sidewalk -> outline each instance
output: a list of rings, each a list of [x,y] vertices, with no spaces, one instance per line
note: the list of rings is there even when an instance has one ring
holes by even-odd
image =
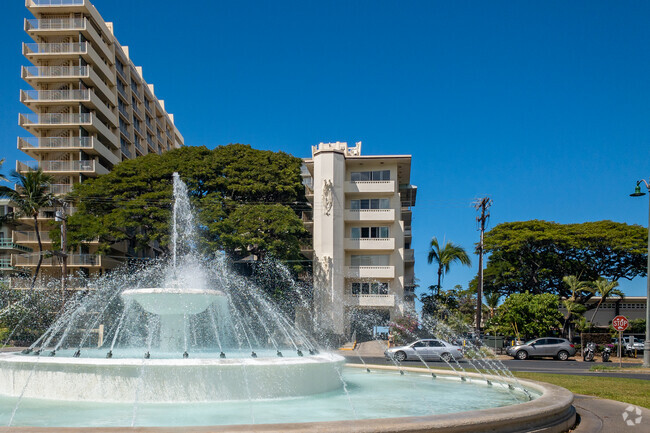
[[[626,403],[584,395],[575,394],[575,399],[573,404],[580,418],[580,422],[576,429],[571,431],[577,433],[595,433],[602,432],[606,433],[621,432],[641,433],[650,432],[650,410],[634,406]]]

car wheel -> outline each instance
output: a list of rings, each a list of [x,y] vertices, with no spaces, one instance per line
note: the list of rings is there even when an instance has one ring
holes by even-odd
[[[528,358],[528,354],[525,350],[521,350],[516,353],[516,358],[520,360],[525,360]]]
[[[450,362],[452,358],[451,354],[447,353],[442,353],[440,357],[444,362]]]
[[[406,354],[402,351],[399,351],[394,354],[394,359],[399,362],[403,362],[407,358]]]
[[[558,352],[556,357],[557,357],[558,360],[565,361],[569,358],[569,354],[567,351],[561,350],[563,351]]]

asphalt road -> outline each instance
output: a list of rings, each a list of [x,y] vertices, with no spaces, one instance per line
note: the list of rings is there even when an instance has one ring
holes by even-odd
[[[510,371],[576,375],[614,377],[650,380],[650,374],[646,373],[610,372],[611,371],[595,372],[590,372],[589,369],[595,365],[600,365],[617,366],[618,364],[614,359],[611,363],[593,362],[581,362],[571,359],[567,361],[561,361],[549,359],[533,360],[528,360],[522,361],[521,360],[502,360],[502,362]],[[393,362],[382,357],[370,356],[366,356],[350,355],[345,355],[348,362],[358,364],[362,362],[361,359],[367,364],[390,365],[394,365]],[[430,361],[426,363],[432,368],[443,367],[448,367],[443,361]],[[423,365],[420,361],[407,361],[401,364],[407,367],[415,367]],[[463,367],[467,369],[472,367],[467,360],[459,361]]]

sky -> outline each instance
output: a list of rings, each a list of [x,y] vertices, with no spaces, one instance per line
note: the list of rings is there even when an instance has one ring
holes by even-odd
[[[169,0],[93,0],[104,20],[114,22],[115,34],[122,45],[129,46],[131,57],[171,114],[187,145],[212,147],[241,142],[258,149],[281,150],[299,157],[311,157],[311,145],[331,141],[363,142],[363,155],[412,154],[411,183],[418,186],[417,202],[413,212],[413,238],[420,292],[436,281],[436,269],[425,262],[431,238],[453,241],[472,253],[479,237],[473,200],[488,195],[493,201],[488,229],[503,222],[539,219],[563,223],[608,220],[648,226],[648,197],[629,198],[637,180],[650,177],[650,25],[650,1],[556,1],[534,2],[508,1],[284,1],[216,1],[183,3]],[[16,161],[30,159],[16,149],[16,137],[28,135],[17,125],[18,113],[28,111],[19,102],[19,90],[29,88],[20,78],[20,66],[29,64],[21,53],[21,43],[30,41],[23,29],[23,19],[30,16],[22,0],[4,0],[0,23],[0,156],[7,159],[2,172],[9,173]],[[443,288],[465,287],[478,271],[476,255],[471,268],[454,266],[443,281]],[[620,282],[627,297],[646,294],[646,279]]]

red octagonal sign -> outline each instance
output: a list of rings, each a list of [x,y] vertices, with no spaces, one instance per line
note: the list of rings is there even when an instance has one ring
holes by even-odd
[[[629,324],[628,320],[625,316],[621,316],[619,315],[614,318],[612,322],[612,325],[616,331],[624,331],[627,329]]]

